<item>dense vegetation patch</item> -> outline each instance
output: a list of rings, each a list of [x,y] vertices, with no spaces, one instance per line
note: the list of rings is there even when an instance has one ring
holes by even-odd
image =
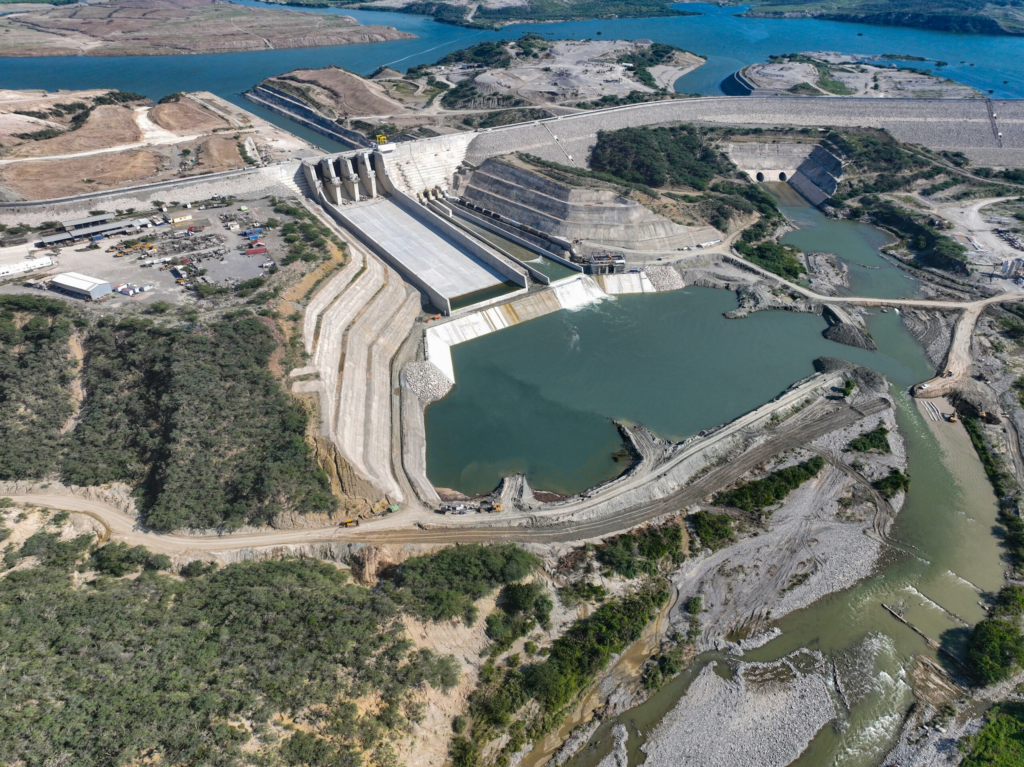
[[[495,643],[491,650],[492,657],[506,651],[516,639],[526,635],[537,625],[545,629],[550,628],[550,614],[554,604],[541,582],[535,581],[527,583],[508,583],[500,591],[496,611],[486,618],[486,634]]]
[[[63,302],[32,296],[0,296],[0,481],[44,477],[54,472],[60,457],[61,431],[76,410],[69,388],[75,374],[75,364],[71,357],[69,343],[74,327]]]
[[[742,481],[733,489],[715,494],[715,504],[731,506],[750,512],[758,512],[784,499],[790,492],[818,474],[825,465],[825,460],[818,455],[808,460],[795,465],[778,470],[759,480]]]
[[[41,556],[43,566],[11,572],[0,580],[0,643],[5,648],[0,678],[6,704],[0,723],[0,750],[5,759],[32,767],[60,763],[88,766],[124,764],[150,759],[169,764],[270,765],[285,764],[362,765],[366,754],[379,765],[392,758],[385,735],[419,719],[423,710],[410,694],[426,687],[446,689],[458,683],[458,664],[425,650],[413,651],[398,620],[399,606],[389,595],[348,584],[346,573],[319,561],[294,559],[236,564],[214,573],[175,580],[147,568],[135,579],[101,578],[76,589],[68,570],[84,550],[81,538],[61,544],[54,533],[42,532],[28,540],[19,554]],[[303,717],[311,732],[280,735],[270,724],[277,714]],[[97,551],[91,563],[124,561],[124,549],[112,558],[107,545]],[[353,701],[371,693],[381,702],[359,710]],[[58,556],[56,551],[71,544],[78,554]],[[314,753],[315,761],[294,760]]]
[[[707,131],[691,126],[642,127],[600,132],[590,157],[590,167],[596,171],[608,173],[624,180],[657,188],[671,184],[705,190],[717,174],[730,174],[733,169],[727,158],[714,148]]]
[[[847,446],[848,450],[859,452],[868,452],[875,451],[888,454],[892,451],[887,437],[888,431],[883,424],[859,436],[850,441]]]
[[[402,566],[396,582],[403,594],[397,595],[415,614],[426,619],[438,621],[461,617],[468,626],[476,620],[477,610],[473,602],[491,593],[499,586],[523,579],[540,564],[537,557],[512,544],[485,546],[478,544],[467,544],[445,549],[435,554],[409,558]]]
[[[1001,499],[1008,495],[1012,487],[1012,478],[1006,473],[986,442],[983,430],[978,419],[969,416],[962,419],[965,428],[968,433],[989,480],[997,497]]]
[[[874,221],[899,233],[910,249],[916,252],[918,260],[925,265],[963,274],[967,274],[966,257],[966,248],[919,217],[891,203],[880,202],[871,206],[871,215]]]
[[[1024,637],[1021,633],[1017,620],[1010,621],[996,618],[992,618],[981,621],[974,627],[968,641],[966,658],[975,682],[982,685],[994,684],[1008,678],[1024,661]]]
[[[474,17],[474,21],[483,22],[502,23],[525,20],[538,21],[561,21],[624,18],[677,16],[695,15],[692,12],[678,9],[662,0],[575,0],[571,4],[557,0],[528,0],[520,5],[503,5],[499,7],[479,7]]]
[[[88,338],[83,378],[87,396],[78,426],[70,433],[61,475],[72,484],[95,485],[123,481],[136,487],[147,524],[160,531],[185,527],[236,527],[247,522],[269,522],[280,510],[327,511],[334,505],[326,476],[317,468],[304,438],[308,416],[271,375],[267,366],[277,345],[269,329],[257,317],[244,313],[229,316],[206,327],[161,327],[147,320],[101,321]]]
[[[888,475],[874,482],[873,485],[885,498],[891,498],[900,492],[905,492],[909,489],[910,483],[910,477],[898,469],[893,468]]]
[[[639,637],[656,612],[668,600],[668,590],[662,585],[650,584],[636,593],[608,601],[587,618],[578,620],[549,647],[547,658],[521,667],[514,663],[502,671],[489,660],[481,670],[479,686],[470,699],[470,711],[473,721],[471,734],[453,739],[450,755],[455,765],[471,766],[478,763],[481,746],[507,730],[509,738],[500,752],[499,761],[557,726],[564,711],[592,683],[614,654],[621,652]],[[531,701],[536,701],[541,712],[527,719],[516,719],[516,715]]]
[[[799,251],[792,246],[782,244],[772,241],[765,241],[753,246],[748,246],[741,242],[736,247],[746,259],[768,271],[790,280],[797,280],[806,271],[802,262],[795,256]]]
[[[735,540],[735,535],[732,528],[731,519],[728,515],[701,510],[689,517],[694,533],[698,536],[702,545],[713,550],[719,549]]]
[[[346,249],[344,243],[312,213],[304,208],[277,201],[273,209],[278,214],[293,217],[293,221],[283,224],[272,218],[265,226],[269,228],[278,228],[288,246],[288,254],[281,260],[284,266],[296,261],[311,262],[325,260],[331,256],[329,243],[342,250]]]
[[[606,541],[595,548],[595,557],[598,562],[613,572],[631,579],[643,574],[656,575],[661,564],[667,562],[680,565],[684,558],[682,546],[682,528],[675,524],[669,524],[661,527],[651,527],[617,536]]]
[[[1008,702],[995,707],[986,714],[985,723],[978,733],[965,738],[960,742],[961,750],[965,754],[961,767],[1018,767],[1024,763],[1024,704],[1017,702]]]
[[[619,56],[618,61],[632,66],[632,71],[637,80],[649,88],[658,89],[659,87],[649,68],[663,63],[674,56],[679,49],[674,46],[662,43],[654,43],[649,46],[632,50]]]

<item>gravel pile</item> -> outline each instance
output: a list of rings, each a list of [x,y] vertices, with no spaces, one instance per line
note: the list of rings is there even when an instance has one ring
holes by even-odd
[[[433,364],[429,362],[412,362],[405,366],[403,373],[405,384],[425,403],[430,403],[441,399],[453,388],[453,383]]]
[[[679,290],[685,288],[685,283],[681,275],[674,267],[668,266],[648,266],[643,269],[653,286],[660,292]]]

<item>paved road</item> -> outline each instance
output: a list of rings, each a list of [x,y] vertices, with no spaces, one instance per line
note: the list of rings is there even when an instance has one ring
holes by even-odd
[[[843,428],[889,407],[887,400],[880,399],[860,408],[845,405],[815,420],[778,428],[771,437],[738,458],[712,470],[695,482],[660,500],[593,520],[560,522],[542,526],[508,526],[441,528],[383,528],[373,524],[348,529],[333,527],[218,535],[159,535],[139,528],[135,519],[106,503],[74,496],[33,494],[9,496],[17,502],[88,514],[107,527],[109,537],[135,545],[144,545],[154,552],[172,554],[187,552],[224,552],[250,548],[337,542],[414,543],[431,544],[510,541],[540,543],[568,542],[603,537],[638,525],[662,515],[691,506],[734,482],[750,470],[777,455],[802,446],[832,431]],[[401,517],[395,516],[388,521],[397,522]],[[525,517],[516,517],[521,524]]]

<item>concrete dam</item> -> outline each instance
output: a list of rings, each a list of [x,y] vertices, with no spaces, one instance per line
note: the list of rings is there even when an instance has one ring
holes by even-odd
[[[414,199],[393,182],[386,158],[394,151],[389,145],[373,150],[322,158],[317,164],[303,163],[303,171],[312,196],[337,221],[429,298],[435,308],[446,315],[465,305],[495,298],[529,285],[526,271],[477,239],[471,237],[419,200]]]
[[[887,130],[898,140],[938,150],[962,151],[977,165],[1005,167],[1024,167],[1024,101],[971,99],[963,100],[820,98],[811,97],[777,98],[752,96],[679,99],[600,110],[482,131],[470,143],[465,160],[477,166],[487,158],[520,151],[533,154],[545,159],[582,168],[599,131],[674,122],[759,127],[869,127]]]

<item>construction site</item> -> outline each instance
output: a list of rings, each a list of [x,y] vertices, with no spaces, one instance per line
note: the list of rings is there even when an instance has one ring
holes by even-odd
[[[862,264],[786,245],[794,221],[755,203],[792,195],[816,223],[874,227],[822,214],[858,168],[827,133],[847,127],[888,132],[965,185],[985,183],[947,159],[945,151],[1000,170],[1024,167],[1024,112],[1018,102],[977,99],[767,99],[747,96],[659,101],[399,141],[380,133],[347,151],[272,158],[246,169],[106,191],[90,188],[63,200],[3,202],[0,217],[31,229],[58,219],[63,227],[0,250],[0,293],[25,296],[36,271],[13,266],[34,259],[61,284],[137,285],[117,271],[130,258],[152,261],[154,293],[191,311],[187,324],[241,310],[249,303],[201,304],[216,287],[234,295],[246,280],[278,279],[257,316],[278,328],[283,340],[270,365],[313,419],[307,437],[340,505],[331,513],[290,513],[233,529],[154,533],[138,522],[136,500],[120,486],[90,487],[23,481],[0,484],[14,502],[81,512],[112,537],[176,559],[223,562],[297,554],[367,568],[362,558],[401,559],[429,547],[459,542],[519,541],[541,551],[553,569],[578,546],[645,525],[674,524],[701,540],[667,577],[672,589],[649,649],[676,632],[691,631],[694,653],[728,654],[737,671],[726,712],[706,654],[694,689],[645,743],[653,763],[667,764],[691,731],[710,743],[715,719],[764,713],[733,756],[711,745],[694,759],[739,766],[790,763],[837,713],[830,661],[776,654],[762,661],[737,659],[773,642],[780,622],[867,578],[903,545],[896,538],[908,493],[907,411],[958,450],[972,450],[961,419],[947,414],[980,413],[990,437],[1006,433],[1006,459],[1018,463],[1017,426],[1024,421],[998,346],[976,341],[979,324],[994,334],[1024,293],[1012,276],[927,272],[907,279],[909,256],[891,242]],[[447,486],[437,480],[436,456],[458,441],[475,453],[474,433],[502,443],[548,439],[535,425],[550,412],[554,431],[607,437],[601,480],[578,491],[540,484],[514,460],[459,466]],[[594,149],[608,132],[647,127],[674,129],[703,153],[682,181],[626,182],[594,168]],[[992,273],[1009,255],[1007,197],[930,202],[923,176],[902,191],[952,232],[993,250]],[[590,741],[611,749],[610,731],[653,691],[637,687],[644,656],[621,688],[633,691],[616,705],[609,690],[588,698],[588,710],[523,752],[540,765],[561,747],[570,756]],[[615,393],[592,384],[611,377],[611,352],[629,388],[670,368],[672,379],[648,395],[652,410],[696,408],[698,390],[725,403],[709,424],[672,427],[603,410]],[[980,620],[976,589],[958,585],[907,601],[897,616],[923,636],[939,635],[963,613]],[[427,705],[427,719],[410,725],[401,753],[410,764],[442,765],[451,736],[436,723],[469,704]],[[818,467],[792,496],[750,511],[722,494],[809,464]],[[463,431],[430,429],[431,407],[461,396],[481,371],[493,373]],[[332,255],[275,277],[306,226]],[[724,515],[730,540],[719,545],[691,524],[704,514]],[[755,258],[764,242],[796,261],[800,279]],[[665,363],[689,335],[704,336],[706,358]],[[664,312],[638,335],[615,335],[644,310],[645,301]],[[782,668],[784,693],[763,701],[754,679]],[[103,294],[84,305],[104,317],[136,300]],[[886,450],[848,456],[856,439],[887,433]],[[860,270],[885,270],[886,291],[861,291]],[[460,648],[460,664],[475,680],[485,660]],[[922,348],[901,358],[886,343],[904,336]],[[743,234],[764,218],[773,224],[752,247]],[[800,372],[768,369],[772,357],[806,363]],[[963,503],[973,514],[996,512],[978,494]],[[498,477],[482,491],[464,492],[472,476]],[[696,595],[706,599],[700,625],[685,606]],[[791,355],[788,345],[822,350],[812,361]],[[155,212],[143,218],[94,212],[98,208]],[[975,573],[962,570],[989,588],[1003,573]],[[931,598],[951,600],[938,618],[927,611]],[[509,340],[493,358],[480,351],[495,339]],[[686,302],[720,310],[703,318]],[[98,235],[104,248],[75,252]],[[500,653],[527,651],[519,639]],[[573,618],[542,635],[549,641]]]

